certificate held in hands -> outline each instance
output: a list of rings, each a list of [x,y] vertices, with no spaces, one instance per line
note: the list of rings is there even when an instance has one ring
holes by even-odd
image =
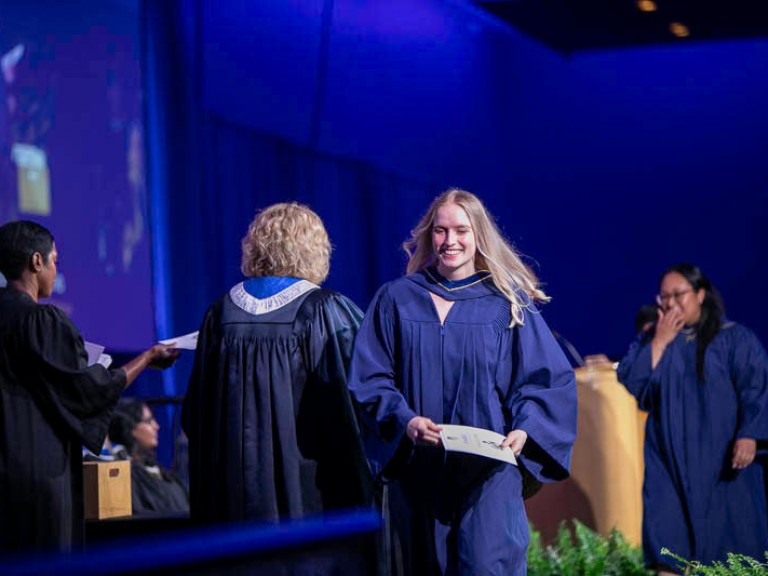
[[[459,452],[481,456],[517,465],[516,459],[512,450],[508,447],[501,448],[501,443],[506,439],[504,435],[489,430],[467,426],[440,424],[442,430],[440,434],[446,452]]]

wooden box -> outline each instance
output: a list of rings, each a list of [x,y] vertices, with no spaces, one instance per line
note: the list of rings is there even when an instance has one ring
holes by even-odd
[[[100,519],[125,516],[130,516],[132,512],[131,495],[131,474],[130,461],[123,461],[101,462],[85,462],[83,466],[84,502],[85,519]]]

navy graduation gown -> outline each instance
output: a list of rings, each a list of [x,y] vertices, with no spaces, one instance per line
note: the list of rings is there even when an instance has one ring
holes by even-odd
[[[756,463],[738,472],[731,468],[733,443],[738,438],[751,438],[762,442],[768,438],[768,357],[754,334],[744,326],[727,322],[706,349],[703,382],[698,381],[696,370],[696,336],[689,332],[681,332],[666,348],[656,368],[652,370],[650,336],[633,343],[618,369],[618,378],[636,398],[640,408],[648,412],[645,447],[645,476],[643,492],[643,545],[647,566],[674,566],[674,560],[660,554],[660,548],[666,547],[683,557],[708,563],[715,560],[725,561],[728,552],[747,554],[761,560],[768,545],[768,527],[762,468]]]
[[[382,479],[395,480],[390,487],[390,519],[392,523],[395,572],[431,574],[457,566],[466,573],[483,573],[484,565],[460,567],[466,558],[485,559],[513,573],[524,573],[528,527],[522,502],[520,470],[505,464],[483,468],[486,464],[463,459],[445,460],[442,449],[416,448],[404,433],[408,422],[417,415],[429,417],[437,423],[459,424],[489,429],[504,434],[518,428],[528,432],[528,440],[519,461],[541,482],[566,478],[576,431],[577,402],[574,373],[540,314],[530,302],[524,312],[525,325],[510,328],[510,304],[486,277],[454,290],[446,289],[434,271],[423,271],[388,283],[379,290],[368,310],[356,342],[349,386],[359,408],[364,445],[373,472]],[[429,293],[454,302],[442,326]],[[451,529],[468,536],[455,545],[447,545]]]
[[[275,522],[369,503],[371,496],[370,474],[364,459],[347,385],[347,369],[362,313],[350,300],[339,294],[316,288],[294,299],[284,299],[279,307],[246,310],[232,300],[238,286],[209,308],[201,325],[193,370],[182,412],[182,423],[189,440],[191,516],[202,522],[253,520]]]
[[[107,433],[112,411],[126,383],[125,371],[119,369],[109,370],[98,364],[89,367],[82,338],[73,323],[57,307],[37,304],[27,294],[0,287],[0,551],[16,551],[28,548],[50,548],[67,551],[83,542],[82,444],[95,453],[99,453]]]

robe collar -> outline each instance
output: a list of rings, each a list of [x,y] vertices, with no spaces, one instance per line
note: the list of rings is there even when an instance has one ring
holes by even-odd
[[[451,281],[440,275],[434,267],[430,267],[405,277],[409,280],[446,300],[452,301],[484,297],[490,294],[495,294],[499,292],[492,282],[491,273],[487,271],[480,271],[465,279],[458,281]]]
[[[234,304],[246,312],[253,315],[260,315],[275,311],[287,305],[308,292],[319,288],[319,286],[306,280],[289,277],[258,277],[249,279],[234,286],[229,293],[230,297]]]
[[[693,341],[697,339],[698,333],[698,322],[697,324],[689,325],[684,326],[680,331],[680,334],[684,335],[687,342]],[[736,324],[726,318],[721,319],[721,325],[720,330],[728,329],[732,327]]]

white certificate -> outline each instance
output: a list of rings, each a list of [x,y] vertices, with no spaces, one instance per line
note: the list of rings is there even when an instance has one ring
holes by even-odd
[[[88,365],[90,366],[98,362],[100,355],[104,352],[105,348],[104,346],[86,341],[84,341],[84,345],[86,350],[88,354]]]
[[[502,449],[501,444],[505,439],[504,435],[489,430],[467,426],[439,424],[442,429],[441,434],[443,445],[446,451],[462,452],[481,456],[517,465],[516,459],[513,452],[508,446]]]
[[[104,353],[105,347],[97,344],[86,341],[83,341],[88,355],[88,366],[98,363],[107,368],[111,365],[112,359],[110,355]]]
[[[166,345],[175,344],[178,349],[196,350],[199,332],[195,330],[195,332],[173,338],[159,341],[160,343]]]

